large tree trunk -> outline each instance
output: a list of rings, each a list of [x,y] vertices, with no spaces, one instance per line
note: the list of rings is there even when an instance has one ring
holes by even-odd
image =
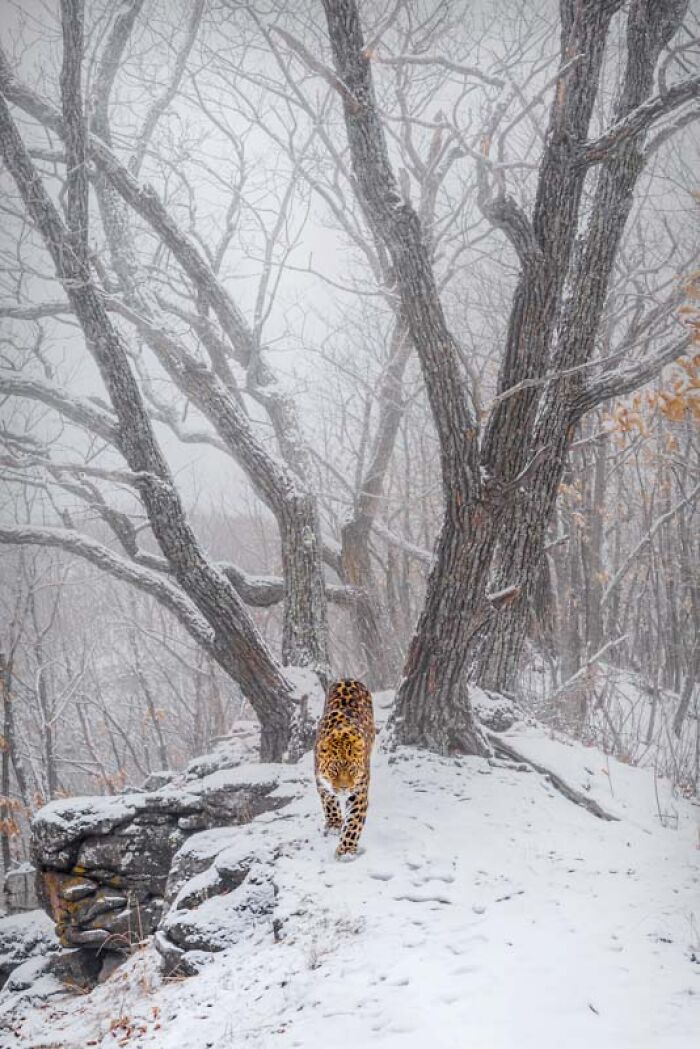
[[[509,552],[499,571],[499,581],[519,585],[520,597],[502,613],[497,652],[488,643],[474,653],[476,679],[493,686],[512,690],[527,629],[527,608],[535,578],[544,557],[547,530],[578,420],[597,402],[587,393],[580,371],[550,382],[539,400],[542,408],[529,443],[529,451],[545,449],[545,460],[535,471],[527,494],[522,497],[518,512],[504,516],[499,541],[500,549]],[[571,293],[560,317],[556,352],[552,362],[552,372],[564,372],[591,359],[616,255],[633,202],[634,189],[645,162],[641,150],[646,127],[637,132],[611,141],[602,157],[587,233],[571,275]],[[627,32],[627,69],[616,113],[616,125],[636,109],[651,93],[655,66],[660,52],[677,29],[688,5],[685,0],[669,4],[659,0],[636,0],[629,9]],[[565,236],[574,237],[578,208],[567,216],[572,228]],[[585,168],[580,157],[573,156],[566,163]],[[576,181],[567,192],[581,193]]]
[[[284,588],[282,649],[282,664],[307,667],[315,671],[323,684],[327,684],[330,671],[328,648],[327,610],[321,546],[321,529],[316,498],[309,490],[302,490],[301,481],[296,492],[279,501],[276,518],[280,532]]]
[[[412,641],[396,703],[393,730],[395,740],[445,751],[456,748],[480,752],[486,749],[477,730],[462,683],[469,639],[475,628],[474,608],[483,604],[494,538],[494,528],[489,526],[497,501],[485,496],[479,464],[478,425],[471,412],[455,341],[447,327],[421,222],[411,204],[402,201],[389,160],[385,137],[376,106],[370,59],[366,52],[356,0],[324,0],[329,35],[343,106],[357,196],[374,235],[389,253],[407,329],[420,361],[429,402],[440,445],[442,479],[446,510],[434,567],[429,577],[425,606]],[[480,550],[472,549],[477,532],[480,538]]]
[[[0,757],[1,764],[0,777],[0,842],[2,849],[2,857],[3,875],[7,874],[11,864],[11,856],[10,841],[12,825],[12,809],[10,803],[10,779],[11,749],[14,745],[13,732],[13,722],[9,682],[10,674],[3,654],[0,650],[0,697],[2,697],[3,717],[3,744]]]
[[[528,252],[518,249],[523,266],[513,302],[497,389],[502,397],[523,381],[541,378],[547,370],[551,342],[561,305],[561,297],[577,229],[577,218],[587,170],[580,162],[580,151],[586,140],[595,102],[608,27],[619,3],[583,3],[578,6],[562,3],[561,63],[564,68],[573,56],[580,56],[562,78],[551,108],[546,145],[541,163],[531,227],[533,245]],[[515,508],[502,520],[495,588],[518,585],[520,596],[502,612],[489,632],[472,640],[469,662],[472,676],[484,687],[502,691],[513,691],[527,632],[534,586],[541,563],[548,520],[537,522],[528,511],[527,498],[522,492]],[[511,477],[525,467],[534,450],[543,447],[532,439],[532,429],[542,390],[535,384],[500,399],[489,418],[485,433],[483,457],[488,470],[498,477]],[[529,485],[534,505],[543,501],[534,495],[535,478]],[[559,474],[555,468],[548,471],[552,484]]]
[[[527,492],[519,494],[517,503],[512,513],[502,519],[500,552],[501,558],[499,585],[507,581],[518,587],[513,600],[499,611],[498,617],[488,631],[476,636],[472,641],[470,657],[470,677],[483,687],[504,692],[513,692],[531,617],[532,601],[544,559],[548,526],[555,508],[559,485],[561,481],[568,447],[568,437],[565,432],[558,434],[559,445],[550,447],[548,454],[535,468],[529,481]]]
[[[560,45],[562,75],[551,107],[531,222],[522,215],[521,224],[527,227],[529,239],[523,238],[503,203],[494,216],[493,202],[481,203],[487,215],[508,234],[520,256],[522,268],[511,309],[505,349],[499,373],[498,392],[500,396],[522,382],[539,378],[547,371],[551,341],[560,314],[561,298],[576,235],[578,215],[587,169],[580,162],[580,151],[586,141],[596,98],[609,24],[622,0],[565,0],[560,5],[562,23]],[[524,468],[531,453],[529,439],[540,399],[540,386],[530,385],[499,401],[491,413],[484,432],[483,460],[487,470],[500,478],[511,478]]]
[[[275,382],[262,355],[262,349],[232,302],[228,312],[237,319],[235,344],[228,345],[209,328],[200,332],[203,344],[210,350],[212,370],[205,369],[184,347],[165,334],[168,326],[139,262],[128,205],[103,169],[98,168],[93,182],[113,265],[125,302],[135,314],[130,317],[176,385],[208,418],[233,458],[243,467],[255,489],[275,516],[280,535],[284,587],[282,653],[283,664],[311,667],[325,683],[329,670],[327,616],[317,501],[310,488],[310,471],[304,438],[291,400],[274,388]],[[141,4],[136,0],[123,17],[116,20],[104,48],[95,82],[91,125],[96,135],[111,149],[109,102],[114,78]],[[271,456],[255,436],[241,408],[241,398],[229,363],[237,347],[239,362],[248,369],[248,391],[266,408],[286,464]],[[202,303],[206,301],[208,282],[215,285],[220,298],[228,300],[228,293],[202,259],[199,267],[188,268]],[[203,6],[200,0],[193,8],[182,51],[188,51],[195,38]],[[190,241],[175,253],[181,264],[198,250]],[[141,157],[146,147],[145,130],[139,143]],[[187,240],[175,229],[177,241]],[[184,71],[183,61],[178,63],[180,77]]]
[[[471,713],[465,679],[465,650],[470,640],[482,629],[488,613],[474,601],[474,594],[482,593],[492,554],[493,540],[492,520],[483,506],[465,507],[457,497],[445,519],[437,547],[435,562],[430,574],[424,606],[407,657],[403,680],[397,696],[393,725],[396,740],[401,743],[424,746],[441,753],[483,753],[484,741]]]

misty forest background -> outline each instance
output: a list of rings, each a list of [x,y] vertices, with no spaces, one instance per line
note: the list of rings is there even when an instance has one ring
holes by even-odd
[[[391,729],[397,740],[445,752],[479,750],[483,742],[465,682],[512,696],[525,711],[631,762],[650,762],[688,794],[700,783],[699,387],[698,124],[700,9],[696,3],[483,0],[362,3],[362,51],[350,2],[89,1],[81,41],[79,4],[4,1],[1,38],[0,479],[1,821],[3,866],[28,858],[28,816],[46,800],[75,793],[113,793],[161,768],[180,767],[233,731],[248,740],[262,723],[261,756],[275,761],[307,743],[309,681],[358,676],[375,692],[400,687]]]

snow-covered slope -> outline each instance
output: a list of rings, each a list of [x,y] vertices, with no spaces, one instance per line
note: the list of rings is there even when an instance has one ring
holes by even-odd
[[[125,1046],[141,1049],[262,1049],[287,1046],[302,1049],[424,1049],[589,1049],[687,1049],[700,1043],[700,855],[696,806],[671,797],[666,781],[655,782],[653,773],[608,760],[600,751],[550,739],[541,729],[521,726],[506,737],[526,755],[550,767],[621,818],[605,823],[560,796],[540,775],[475,759],[444,760],[429,754],[401,751],[390,761],[382,752],[375,757],[370,811],[362,855],[349,864],[333,860],[334,840],[322,838],[320,811],[307,763],[308,790],[294,783],[295,800],[285,809],[264,815],[246,827],[208,832],[190,839],[187,848],[230,848],[274,859],[275,910],[190,979],[161,979],[154,947],[148,946],[87,997],[60,997],[5,1018],[13,1026],[2,1046],[75,1048]],[[227,895],[210,901],[222,926],[227,922]]]

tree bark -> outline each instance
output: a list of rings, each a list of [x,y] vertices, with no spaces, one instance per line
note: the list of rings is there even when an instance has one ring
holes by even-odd
[[[394,631],[389,618],[387,604],[381,599],[371,561],[370,537],[381,501],[385,479],[403,412],[402,397],[402,378],[412,348],[405,323],[400,315],[394,326],[389,348],[389,358],[378,394],[379,422],[369,462],[361,481],[352,517],[341,531],[341,569],[343,581],[358,590],[358,599],[354,608],[354,618],[357,635],[368,667],[368,686],[377,689],[387,688],[395,684],[399,671],[399,654]]]
[[[580,370],[549,383],[537,400],[541,410],[534,420],[531,438],[524,443],[530,452],[546,449],[544,459],[535,470],[527,492],[522,495],[517,512],[504,518],[499,541],[501,550],[507,553],[499,570],[498,584],[518,583],[521,596],[503,612],[498,634],[475,654],[474,677],[484,684],[509,691],[514,687],[519,657],[527,631],[527,606],[544,554],[546,534],[577,423],[592,405]],[[551,321],[558,326],[557,349],[552,361],[552,372],[564,372],[591,359],[603,311],[611,273],[633,201],[634,189],[644,164],[642,147],[647,125],[642,123],[634,132],[619,138],[603,153],[586,235],[572,268],[570,296]],[[637,111],[651,91],[657,58],[678,27],[687,7],[686,0],[665,3],[660,0],[635,0],[630,7],[627,23],[627,63],[622,90],[616,111],[616,124]],[[579,174],[586,151],[580,144],[572,157],[564,152],[564,162],[571,175],[568,187],[557,177],[563,192],[576,199],[576,208],[570,211],[568,203],[562,217],[570,227],[560,233],[568,242],[575,232],[580,196]],[[494,415],[491,445],[495,449],[509,430],[497,427]],[[610,9],[599,4],[598,33],[604,34],[595,47],[600,51],[607,31],[599,17]],[[512,319],[526,343],[528,333],[519,323],[517,294]],[[506,445],[492,462],[502,462]],[[592,6],[583,4],[580,11],[592,14]],[[588,98],[590,86],[582,87],[583,97]],[[570,255],[570,244],[567,255],[557,255],[563,263]],[[611,382],[610,395],[615,395],[615,385]]]
[[[589,508],[590,524],[583,548],[585,573],[586,607],[586,640],[588,654],[598,651],[603,644],[604,632],[604,614],[602,604],[604,573],[604,516],[607,463],[607,440],[603,438],[593,442],[593,481]]]
[[[330,42],[339,83],[357,196],[374,235],[388,251],[411,341],[418,355],[440,447],[442,481],[446,508],[435,560],[428,582],[425,605],[409,650],[393,716],[392,731],[397,743],[410,743],[447,753],[455,749],[480,753],[488,749],[473,719],[463,681],[468,642],[482,611],[474,612],[474,594],[483,601],[493,545],[493,518],[498,501],[483,491],[479,462],[477,423],[472,414],[460,367],[458,349],[446,323],[421,222],[411,204],[402,201],[388,157],[385,137],[376,106],[370,61],[366,53],[356,0],[324,0]]]
[[[284,586],[282,663],[311,667],[325,682],[329,673],[327,615],[317,502],[310,488],[310,471],[305,444],[291,399],[264,388],[274,383],[253,333],[234,306],[229,312],[237,315],[239,356],[249,372],[249,391],[263,404],[270,416],[286,465],[270,455],[256,436],[240,404],[240,397],[228,360],[229,347],[217,345],[211,370],[202,366],[184,347],[167,335],[156,297],[150,293],[138,259],[127,205],[105,170],[98,168],[95,179],[96,194],[114,269],[127,305],[133,312],[127,313],[176,385],[210,421],[232,457],[242,466],[254,487],[275,515],[280,534]],[[93,130],[111,148],[109,100],[114,77],[140,5],[134,3],[127,18],[117,19],[101,57],[94,95]],[[148,114],[131,169],[138,174],[147,144],[184,71],[186,59],[196,36],[204,4],[199,0],[193,7],[188,29],[169,88]],[[197,271],[196,288],[206,297],[207,283],[201,279],[206,263]],[[207,274],[222,297],[227,295],[212,273]],[[204,346],[211,347],[211,340],[203,337]]]

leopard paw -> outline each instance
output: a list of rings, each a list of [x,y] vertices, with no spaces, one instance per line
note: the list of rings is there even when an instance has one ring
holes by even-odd
[[[344,850],[343,851],[340,846],[335,851],[335,857],[340,862],[353,862],[357,857],[357,851]]]
[[[356,859],[359,856],[363,855],[366,851],[364,847],[356,845],[350,846],[339,844],[335,851],[335,855],[338,860],[343,860],[347,861]]]

